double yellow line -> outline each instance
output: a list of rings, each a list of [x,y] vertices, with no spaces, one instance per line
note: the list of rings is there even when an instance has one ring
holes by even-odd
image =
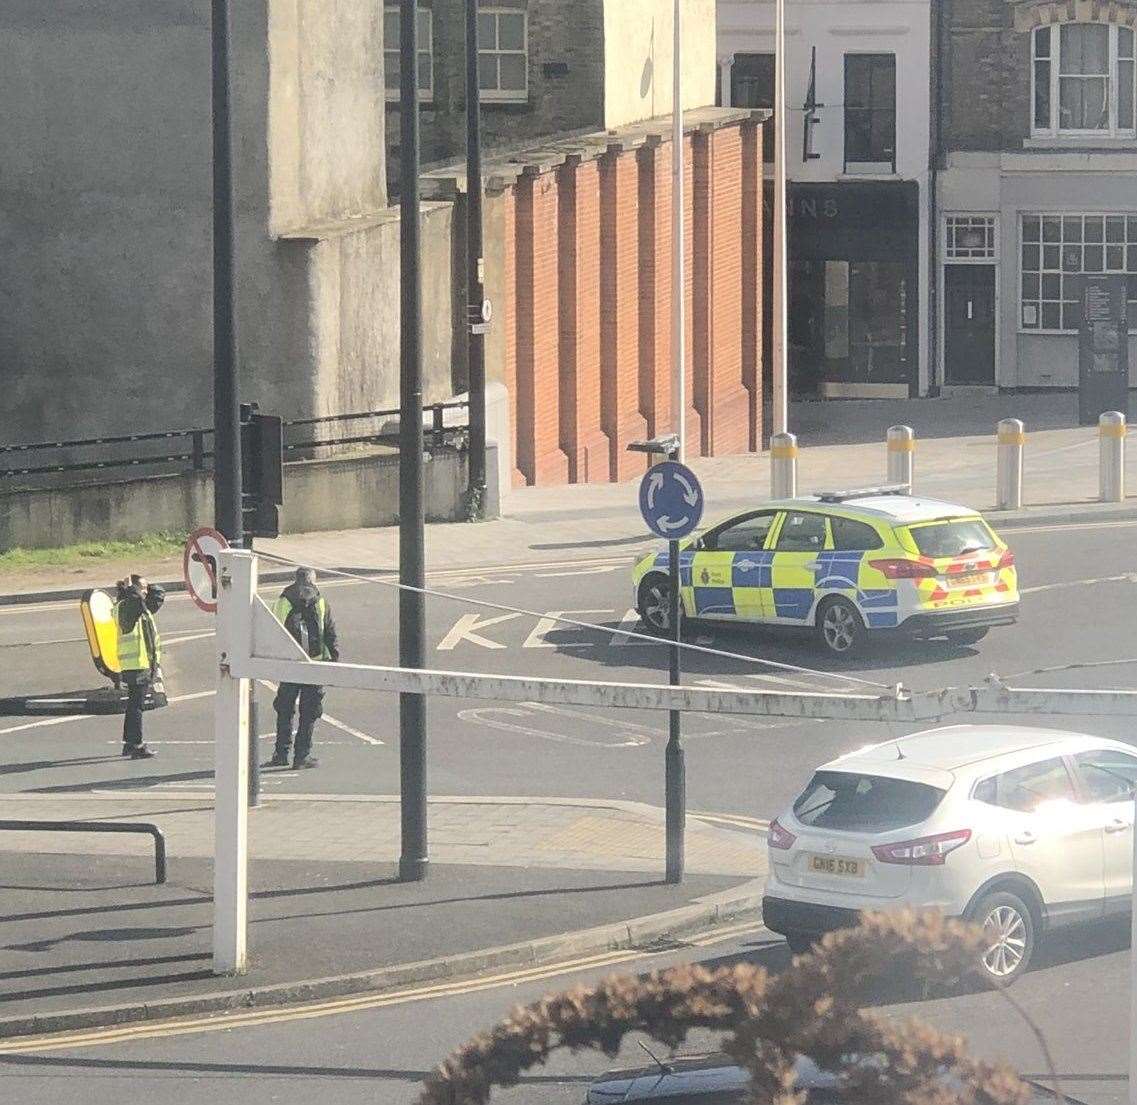
[[[365,994],[286,1008],[279,1007],[209,1015],[188,1019],[140,1023],[66,1033],[0,1040],[0,1059],[7,1054],[56,1051],[243,1028],[339,1015],[440,998],[465,995],[505,986],[516,986],[578,971],[592,970],[647,957],[641,949],[623,949],[544,965],[377,994]],[[759,928],[754,921],[716,928],[682,943],[703,948]]]

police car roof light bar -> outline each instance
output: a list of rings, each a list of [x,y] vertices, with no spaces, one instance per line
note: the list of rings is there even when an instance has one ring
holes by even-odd
[[[876,496],[893,495],[893,496],[910,495],[910,488],[904,484],[895,484],[840,491],[817,491],[817,498],[824,503],[839,503],[851,500]]]

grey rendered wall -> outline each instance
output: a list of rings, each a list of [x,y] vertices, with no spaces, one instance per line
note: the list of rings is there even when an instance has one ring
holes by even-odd
[[[54,547],[91,540],[133,539],[152,532],[184,533],[212,521],[212,481],[209,473],[191,473],[138,480],[0,495],[0,549]],[[339,530],[394,524],[397,520],[398,455],[368,455],[286,465],[281,533]],[[430,450],[425,470],[427,521],[464,521],[464,497],[468,476],[466,451],[448,447]],[[500,515],[500,491],[496,480],[490,479],[485,514],[491,518]],[[492,475],[498,468],[496,446],[487,448],[487,471]]]
[[[209,0],[0,0],[0,379],[8,396],[0,422],[0,442],[21,442],[211,424],[211,173]],[[233,4],[240,355],[243,396],[290,418],[389,405],[398,382],[398,226],[386,212],[380,6],[348,0],[241,0]],[[449,301],[452,218],[443,210],[424,214],[427,389],[432,398],[449,394],[452,342]],[[340,224],[334,236],[320,228]]]

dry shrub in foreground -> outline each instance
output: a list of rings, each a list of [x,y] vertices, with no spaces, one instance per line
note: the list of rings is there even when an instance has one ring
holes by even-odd
[[[773,977],[763,968],[746,964],[715,969],[687,965],[641,976],[613,976],[593,987],[579,986],[513,1012],[508,1018],[458,1049],[427,1078],[419,1105],[485,1105],[494,1087],[515,1085],[523,1072],[546,1061],[555,1050],[594,1048],[614,1057],[627,1033],[641,1032],[671,1049],[681,1046],[693,1028],[723,1032],[722,1050],[750,1073],[754,1100],[779,1105],[802,1105],[805,1096],[794,1092],[794,1056],[805,1056],[841,1078],[844,1100],[853,1105],[1027,1105],[1028,1091],[1009,1067],[973,1060],[960,1037],[948,1035],[918,1021],[892,1023],[863,1007],[873,982],[888,977],[947,979],[969,976],[983,943],[982,929],[933,914],[870,914],[858,928],[828,934],[814,953],[797,957],[789,969]]]

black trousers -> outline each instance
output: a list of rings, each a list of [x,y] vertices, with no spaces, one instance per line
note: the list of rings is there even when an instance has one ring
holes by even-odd
[[[150,674],[148,670],[128,670],[122,672],[122,679],[126,686],[128,696],[123,728],[123,744],[129,747],[137,747],[143,745],[143,706],[150,683]]]
[[[299,698],[299,720],[296,733],[294,762],[301,760],[310,755],[314,726],[323,713],[324,688],[320,686],[281,683],[274,701],[277,718],[275,754],[278,758],[287,758],[292,744],[292,719]]]

